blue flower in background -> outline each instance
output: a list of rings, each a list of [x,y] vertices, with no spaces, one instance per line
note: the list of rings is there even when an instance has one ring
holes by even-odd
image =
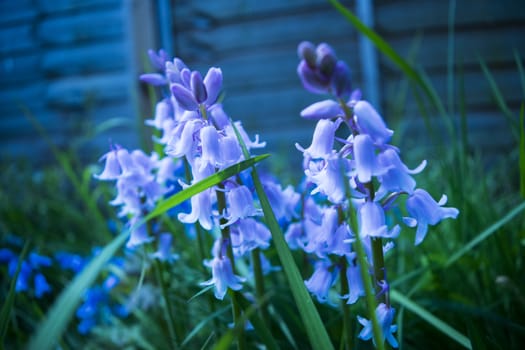
[[[41,270],[42,267],[48,267],[52,265],[52,260],[48,257],[33,252],[22,262],[15,288],[15,292],[27,292],[32,291],[37,298],[40,298],[51,291],[52,289]],[[15,275],[19,259],[19,256],[9,249],[3,247],[0,251],[0,263],[3,263],[7,264],[8,275],[12,277]]]
[[[377,318],[382,330],[383,341],[385,338],[392,347],[397,348],[398,344],[392,333],[396,332],[397,326],[392,324],[394,318],[395,310],[394,308],[389,307],[383,303],[382,303],[377,306],[376,311]],[[359,323],[364,326],[358,337],[364,340],[368,340],[373,339],[373,335],[372,322],[369,320],[359,316],[357,316]]]

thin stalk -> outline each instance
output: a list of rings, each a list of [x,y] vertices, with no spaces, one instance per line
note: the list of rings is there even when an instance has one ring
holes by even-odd
[[[351,198],[351,194],[348,181],[343,181],[344,183],[346,196],[349,198],[348,217],[347,216],[348,223],[356,236],[354,243],[354,249],[356,253],[361,277],[363,282],[363,286],[365,290],[365,297],[367,309],[373,329],[373,336],[377,349],[381,350],[385,350],[385,346],[382,340],[383,339],[381,327],[378,320],[377,315],[375,311],[376,307],[375,292],[373,289],[372,282],[368,267],[368,263],[363,243],[359,234],[358,226],[355,213],[353,209]],[[342,172],[341,176],[346,176]]]
[[[378,294],[382,291],[381,282],[386,281],[385,274],[384,261],[382,239],[380,238],[371,238],[372,251],[372,255],[374,271],[374,279],[375,285],[376,295],[378,295],[378,302],[385,303],[388,307],[389,305],[387,296],[387,292],[383,293],[380,295]]]
[[[345,299],[341,299],[341,306],[343,313],[343,322],[342,337],[344,344],[344,349],[349,350],[351,349],[351,343],[353,336],[351,324],[351,320],[350,307],[347,303]],[[349,289],[347,276],[346,271],[348,263],[345,257],[341,257],[340,262],[341,267],[339,272],[340,276],[341,290],[341,295],[343,296],[349,294]]]
[[[168,328],[170,339],[170,344],[173,349],[179,349],[177,339],[178,339],[176,322],[175,322],[173,306],[170,300],[167,285],[163,277],[163,266],[161,262],[157,259],[153,259],[153,266],[156,277],[161,289],[162,296],[166,305],[164,309],[164,314]]]
[[[232,312],[235,326],[238,327],[237,348],[239,350],[243,350],[247,349],[244,329],[244,325],[241,326],[237,323],[243,322],[242,311],[241,307],[237,299],[237,292],[230,289],[227,290],[231,298],[232,308]],[[221,229],[221,233],[222,239],[228,242],[226,254],[231,263],[234,274],[236,270],[235,267],[233,249],[231,243],[230,230],[229,226],[223,226]],[[226,200],[224,190],[223,192],[224,186],[221,184],[216,192],[218,209],[221,214],[226,208]],[[220,222],[221,226],[228,221],[223,217],[221,217]]]
[[[259,309],[259,314],[262,320],[267,327],[269,318],[267,308],[263,306],[262,302],[264,297],[265,292],[264,281],[264,277],[262,269],[260,254],[260,250],[261,249],[257,248],[251,251],[252,264],[254,276],[255,285],[256,299],[257,304],[261,306]]]

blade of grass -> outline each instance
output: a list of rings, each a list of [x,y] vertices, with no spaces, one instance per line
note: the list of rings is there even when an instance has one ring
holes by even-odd
[[[485,63],[481,58],[478,58],[480,65],[485,76],[490,86],[492,94],[495,99],[498,106],[504,115],[507,119],[512,129],[513,134],[517,141],[519,138],[517,131],[518,125],[517,121],[516,121],[512,112],[507,105],[503,96],[492,74]]]
[[[520,131],[519,154],[519,163],[520,191],[522,198],[525,198],[525,127],[524,114],[525,104],[522,102],[520,112]]]
[[[523,202],[517,206],[506,215],[502,218],[480,233],[476,237],[466,244],[448,259],[443,266],[443,268],[447,268],[467,253],[472,250],[475,246],[479,244],[493,234],[504,225],[510,221],[525,209],[525,202]]]
[[[137,223],[132,227],[127,229],[118,236],[101,250],[101,251],[67,287],[60,295],[51,308],[43,322],[39,327],[29,343],[28,349],[33,350],[45,350],[50,349],[58,342],[66,328],[72,316],[86,289],[93,283],[104,266],[109,260],[126,241],[132,229],[139,226],[152,219],[162,214],[196,194],[219,183],[228,178],[235,175],[262,160],[268,157],[268,154],[251,158],[231,166],[184,189],[158,204],[154,210],[142,220]]]
[[[228,304],[228,306],[220,309],[214,312],[199,322],[185,338],[181,344],[180,347],[182,348],[188,344],[194,336],[198,334],[200,330],[204,328],[205,325],[220,315],[230,310],[230,306]]]
[[[265,221],[271,233],[273,241],[275,246],[293,295],[295,302],[304,325],[312,348],[318,350],[329,350],[334,348],[318,312],[306,287],[286,241],[282,232],[261,182],[256,168],[252,167],[251,175],[264,215]],[[245,158],[249,157],[249,152],[234,122],[230,122],[241,146]]]
[[[5,336],[7,332],[9,321],[12,309],[13,309],[16,292],[15,288],[22,265],[23,261],[27,255],[31,241],[27,240],[20,254],[15,272],[13,276],[10,284],[8,293],[6,297],[0,312],[0,347],[4,348],[3,347],[4,341]]]
[[[392,300],[401,305],[406,309],[411,311],[426,321],[435,328],[443,333],[448,336],[459,344],[468,349],[473,349],[470,340],[465,336],[449,325],[433,315],[428,311],[405,296],[396,290],[391,290],[391,295]]]
[[[363,23],[349,10],[338,1],[336,0],[328,0],[334,7],[339,12],[362,34],[368,38],[376,47],[376,48],[402,70],[404,74],[417,84],[425,93],[434,106],[442,116],[447,116],[446,111],[441,100],[438,96],[436,92],[430,84],[422,78],[420,74],[405,60],[383,39],[374,31]]]

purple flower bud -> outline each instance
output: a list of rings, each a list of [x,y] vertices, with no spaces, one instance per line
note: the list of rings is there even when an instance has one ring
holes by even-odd
[[[368,134],[376,144],[380,145],[388,142],[393,134],[393,131],[387,128],[382,118],[369,102],[362,100],[356,103],[354,107],[354,112],[358,129],[361,134]]]
[[[335,101],[331,100],[324,100],[319,102],[314,103],[302,110],[300,116],[306,119],[327,119],[334,118],[342,114],[341,106]]]
[[[300,60],[304,59],[310,68],[314,69],[316,66],[317,57],[316,54],[316,50],[315,45],[310,42],[306,41],[302,41],[298,46],[298,55]]]
[[[162,49],[159,50],[158,53],[151,49],[147,51],[150,61],[155,69],[160,70],[164,70],[166,62],[170,59],[166,51]]]
[[[205,86],[203,82],[201,74],[197,71],[193,71],[191,74],[191,78],[190,83],[191,90],[196,101],[200,104],[206,101],[208,96],[207,95],[206,87]]]
[[[184,67],[185,68],[180,69],[180,80],[183,86],[189,89],[190,88],[191,80],[191,72],[188,68]]]
[[[316,64],[318,68],[323,75],[327,77],[331,77],[334,71],[336,65],[337,59],[334,51],[327,43],[322,43],[317,46],[316,52],[317,60]]]
[[[411,227],[417,226],[415,242],[415,245],[420,244],[426,236],[428,225],[435,225],[445,218],[456,218],[459,213],[458,209],[451,207],[442,207],[446,204],[447,198],[444,194],[438,203],[431,197],[429,193],[422,189],[416,189],[406,202],[406,208],[410,217],[403,218],[405,223],[406,224]]]
[[[332,78],[332,85],[335,96],[345,99],[350,95],[352,91],[351,76],[349,68],[344,61],[338,61],[335,67],[334,72]]]
[[[297,72],[305,89],[313,93],[324,94],[328,92],[330,81],[328,77],[321,75],[318,71],[313,69],[303,60],[298,64]]]
[[[156,73],[148,73],[140,75],[139,79],[143,82],[154,86],[162,86],[167,84],[167,80],[166,79],[163,75]]]
[[[198,109],[198,104],[192,92],[182,85],[177,83],[173,83],[175,84],[171,84],[171,91],[173,95],[180,107],[188,111],[193,111]]]
[[[216,102],[222,87],[223,78],[221,69],[213,67],[208,70],[208,71],[204,79],[204,84],[206,88],[207,94],[208,96],[205,102],[207,106],[210,106]]]

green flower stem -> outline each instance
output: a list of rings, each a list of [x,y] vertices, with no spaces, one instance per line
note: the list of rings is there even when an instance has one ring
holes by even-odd
[[[247,349],[244,328],[244,326],[239,326],[238,323],[243,322],[242,311],[241,307],[237,299],[237,292],[230,289],[227,290],[231,298],[232,308],[232,312],[235,326],[238,327],[238,331],[237,346],[238,350],[243,350]],[[229,226],[221,227],[221,233],[222,239],[228,241],[227,250],[227,256],[231,263],[234,274],[236,270],[233,250],[231,243],[230,230]],[[223,192],[224,186],[221,184],[216,192],[218,209],[219,213],[223,213],[226,208],[226,200],[224,190]],[[228,221],[223,217],[221,217],[220,222],[221,226]]]
[[[170,301],[168,291],[168,287],[163,277],[163,267],[162,262],[157,259],[153,259],[153,266],[156,276],[159,286],[160,284],[163,299],[164,299],[166,306],[164,309],[164,314],[165,316],[170,338],[170,344],[172,349],[179,349],[177,339],[179,339],[177,332],[177,328],[174,316],[173,304]]]
[[[348,305],[345,299],[341,299],[341,307],[343,311],[343,325],[342,336],[344,345],[344,349],[349,350],[351,349],[351,342],[353,337],[351,323],[350,305]],[[341,257],[340,262],[340,271],[339,271],[341,287],[341,295],[343,296],[349,294],[349,289],[346,271],[348,263],[345,257]]]
[[[256,298],[257,305],[260,305],[259,312],[261,319],[267,326],[269,318],[266,307],[263,306],[263,300],[265,292],[264,283],[264,276],[262,270],[260,254],[260,250],[261,249],[257,248],[251,251],[252,264],[254,275]]]
[[[374,270],[374,279],[376,294],[382,291],[381,282],[386,280],[385,276],[384,261],[382,239],[380,238],[371,238],[372,251],[372,255]],[[389,305],[388,290],[378,298],[378,302],[385,303],[388,307]]]
[[[365,292],[365,298],[369,316],[372,323],[374,341],[378,350],[385,350],[385,346],[383,341],[382,332],[375,310],[376,309],[375,290],[373,289],[371,277],[369,272],[368,263],[362,240],[359,234],[358,225],[355,211],[352,205],[350,188],[348,181],[344,181],[346,195],[349,200],[348,216],[347,220],[352,230],[356,236],[354,243],[354,249],[356,253],[361,276]],[[343,173],[341,176],[345,176]]]

